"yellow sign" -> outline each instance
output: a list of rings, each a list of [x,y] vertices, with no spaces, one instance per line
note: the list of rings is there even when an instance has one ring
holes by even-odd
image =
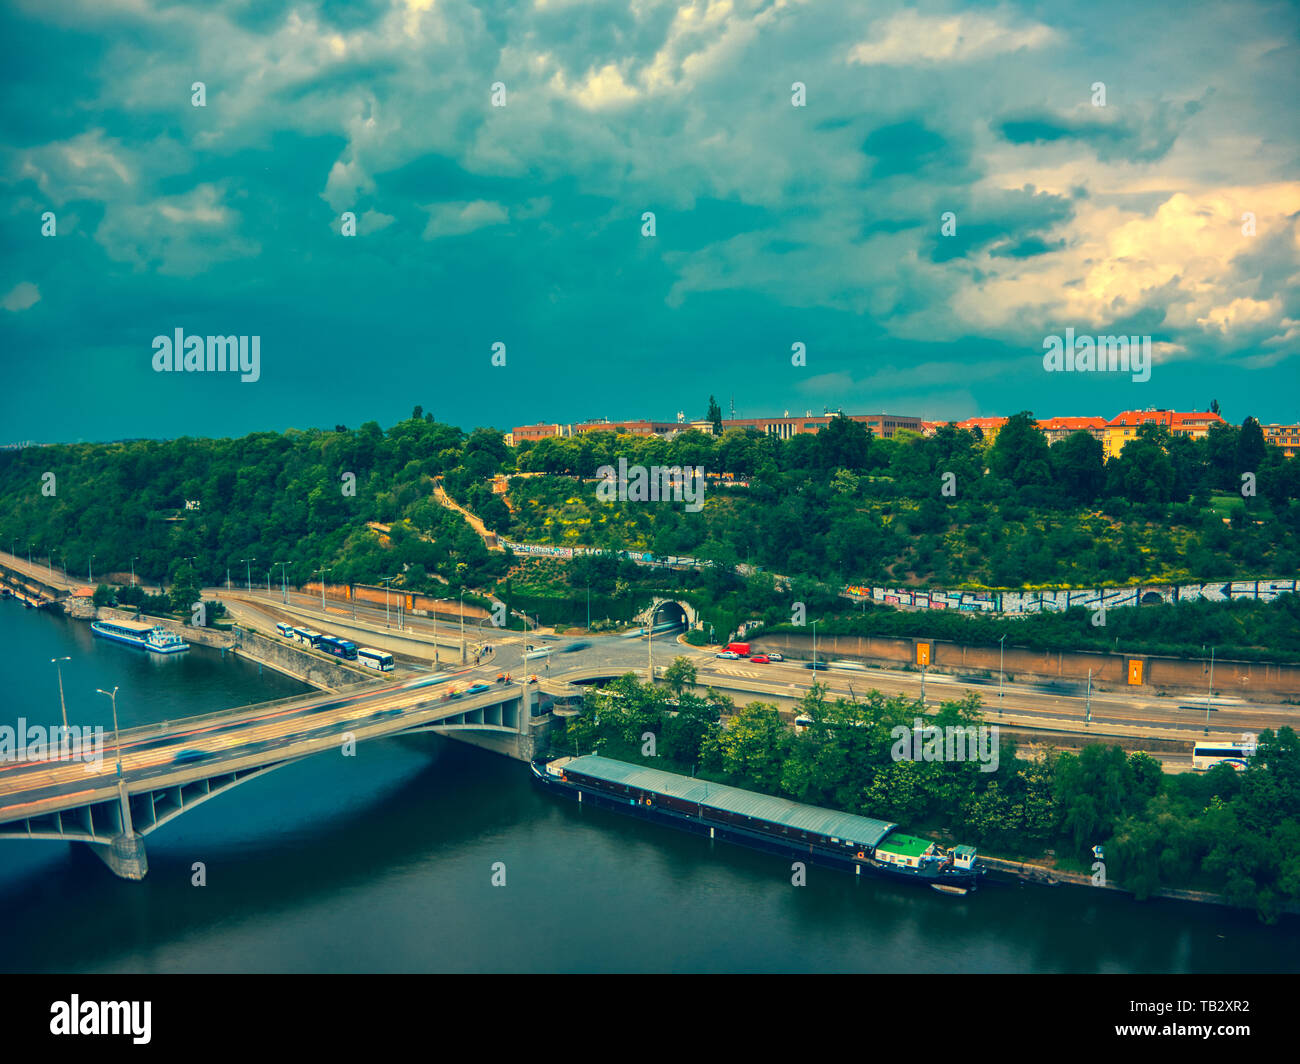
[[[916,646],[916,663],[919,665],[930,665],[930,643],[918,643]]]
[[[1143,682],[1143,661],[1139,660],[1128,660],[1128,679],[1127,681],[1129,685],[1141,685]]]

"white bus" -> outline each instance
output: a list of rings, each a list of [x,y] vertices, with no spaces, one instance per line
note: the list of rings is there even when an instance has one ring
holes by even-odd
[[[1248,760],[1255,752],[1255,742],[1241,742],[1207,741],[1195,743],[1193,751],[1193,770],[1204,771],[1222,763],[1231,764],[1238,772],[1248,767]]]
[[[295,634],[293,626],[285,623],[277,623],[276,627],[279,635],[287,639],[295,639]]]
[[[380,671],[392,671],[394,667],[394,659],[392,654],[384,651],[366,647],[357,648],[357,661],[362,666]]]
[[[321,635],[319,632],[304,628],[295,628],[294,633],[297,641],[308,645],[314,647],[318,646]]]

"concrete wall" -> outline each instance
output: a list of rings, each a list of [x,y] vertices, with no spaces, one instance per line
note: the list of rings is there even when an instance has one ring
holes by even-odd
[[[402,602],[407,613],[430,613],[436,611],[439,618],[450,618],[458,623],[460,616],[460,602],[457,598],[441,599],[393,588],[386,593],[385,588],[365,585],[326,585],[325,590],[326,601],[350,602],[354,599],[359,602],[382,608],[386,605],[394,612]],[[464,612],[467,627],[489,616],[488,612],[471,603],[465,603]],[[319,582],[308,582],[301,590],[305,593],[319,595],[321,588]]]
[[[1103,689],[1127,689],[1128,663],[1134,660],[1143,661],[1143,684],[1132,689],[1149,692],[1153,689],[1205,694],[1209,685],[1208,662],[1140,654],[1041,651],[1013,647],[1008,639],[1003,666],[1007,674],[1022,679],[1085,681],[1091,668],[1094,686]],[[1292,696],[1300,693],[1300,664],[1277,664],[1216,659],[1214,669],[1214,692],[1239,696]],[[915,664],[915,644],[927,640],[870,636],[818,636],[817,653],[819,660],[841,659],[894,664]],[[999,669],[999,645],[970,646],[930,640],[932,668],[955,673],[986,672],[996,677]],[[798,659],[812,659],[812,634],[778,633],[751,638],[755,651],[776,649]]]
[[[245,628],[238,628],[235,652],[321,689],[337,689],[351,684],[378,679],[382,674],[333,659],[297,645],[262,635]],[[187,634],[194,629],[185,629]]]

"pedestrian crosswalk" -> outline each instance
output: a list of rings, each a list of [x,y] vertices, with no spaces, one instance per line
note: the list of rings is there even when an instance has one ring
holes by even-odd
[[[752,679],[759,678],[762,674],[760,670],[731,664],[721,664],[713,666],[713,671],[730,676]]]

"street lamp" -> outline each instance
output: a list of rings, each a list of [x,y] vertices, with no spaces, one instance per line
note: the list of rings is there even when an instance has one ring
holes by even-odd
[[[96,556],[93,552],[88,561],[88,583],[93,584],[93,561]]]
[[[999,690],[998,696],[999,698],[999,715],[1002,714],[1003,682],[1004,646],[1004,641],[1006,637],[1006,632],[999,640],[1000,646]]]
[[[136,582],[134,570],[134,561],[138,560],[139,556],[132,556],[131,561],[131,575],[132,587],[135,587]]]
[[[122,770],[120,752],[120,739],[116,709],[116,694],[119,689],[116,685],[111,693],[97,688],[97,692],[111,698],[114,729],[114,738],[116,761],[116,771],[119,782],[122,778]]]
[[[317,571],[321,576],[321,592],[322,610],[324,610],[326,606],[325,601],[325,574],[332,570],[329,568],[324,568]]]
[[[246,561],[246,589],[251,592],[251,562],[257,560],[256,558],[247,558],[239,560]]]
[[[287,563],[282,561],[274,563],[276,565],[280,565],[282,569],[282,601],[287,604],[287,586],[285,572],[285,567]]]
[[[381,581],[385,584],[386,593],[385,600],[385,624],[386,628],[390,627],[389,598],[390,583],[393,577],[380,577]],[[436,662],[436,609],[435,611],[435,664]]]
[[[56,664],[56,669],[58,676],[58,681],[63,727],[63,733],[65,737],[68,728],[68,724],[65,699],[61,679],[61,663],[72,659],[67,656],[51,659],[51,663]]]
[[[1213,675],[1215,647],[1211,647],[1210,665],[1209,674],[1209,687],[1207,688],[1206,711],[1206,719],[1205,734],[1208,735],[1210,727],[1210,717],[1211,701],[1213,682]]]

